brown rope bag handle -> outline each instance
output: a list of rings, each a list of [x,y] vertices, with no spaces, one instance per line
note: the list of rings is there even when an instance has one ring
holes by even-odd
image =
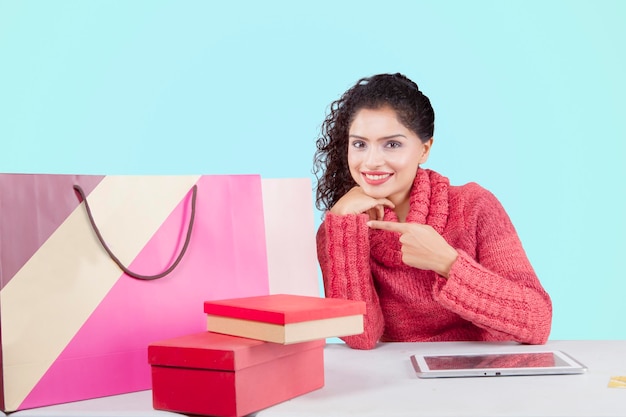
[[[104,240],[96,224],[83,189],[78,185],[74,185],[73,188],[77,192],[84,203],[87,214],[91,225],[100,243],[110,257],[119,267],[123,272],[132,277],[141,280],[153,280],[161,278],[169,274],[178,266],[187,250],[190,240],[195,218],[197,191],[197,185],[194,185],[192,189],[191,213],[184,244],[177,258],[168,269],[161,273],[154,275],[142,275],[129,270],[112,252]]]

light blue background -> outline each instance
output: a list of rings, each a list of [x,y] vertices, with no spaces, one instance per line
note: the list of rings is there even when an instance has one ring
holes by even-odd
[[[623,322],[626,287],[624,271],[626,123],[624,119],[626,90],[626,1],[311,1],[305,2],[283,1],[3,1],[0,7],[0,172],[115,174],[258,173],[265,177],[310,177],[314,143],[329,104],[359,78],[381,72],[403,72],[416,81],[433,102],[437,116],[435,145],[427,166],[449,176],[454,184],[476,181],[496,194],[512,217],[531,260],[554,303],[553,339],[623,339],[626,335]]]

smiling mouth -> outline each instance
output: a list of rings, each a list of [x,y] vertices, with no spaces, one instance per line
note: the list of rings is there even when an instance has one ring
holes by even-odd
[[[384,173],[380,174],[380,173],[375,174],[371,173],[362,173],[362,175],[365,180],[368,184],[375,185],[382,184],[387,180],[393,175],[390,173]]]
[[[369,174],[364,174],[364,175],[367,179],[376,181],[384,179],[392,175],[390,174],[375,174],[377,175]]]

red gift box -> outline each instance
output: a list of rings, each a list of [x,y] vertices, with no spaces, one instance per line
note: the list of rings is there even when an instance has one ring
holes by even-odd
[[[360,301],[289,294],[273,294],[267,295],[208,301],[204,302],[204,310],[207,315],[207,331],[283,344],[297,343],[319,339],[359,334],[363,332],[363,316],[365,312],[365,303]]]
[[[323,340],[318,340],[286,345],[208,332],[202,332],[153,343],[147,349],[152,372],[153,405],[155,409],[191,414],[230,417],[240,417],[323,387],[324,383]]]

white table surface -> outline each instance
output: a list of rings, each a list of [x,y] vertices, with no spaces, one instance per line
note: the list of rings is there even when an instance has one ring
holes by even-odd
[[[626,375],[626,341],[551,341],[545,346],[473,343],[400,343],[386,344],[370,351],[356,351],[340,345],[328,345],[325,350],[325,367],[326,383],[324,388],[259,412],[258,417],[359,416],[433,416],[480,417],[489,416],[595,416],[626,416],[626,389],[608,388],[610,376]],[[453,352],[482,350],[486,347],[491,351],[505,350],[532,351],[551,349],[563,350],[590,368],[585,375],[519,376],[468,378],[424,379],[417,378],[409,359],[410,355],[419,352]]]
[[[342,344],[328,344],[325,349],[325,386],[321,389],[258,412],[257,417],[362,416],[431,416],[481,417],[490,416],[569,416],[626,416],[626,389],[608,388],[610,376],[626,375],[626,341],[551,341],[545,346],[532,346],[511,344],[459,342],[449,343],[388,343],[369,351],[353,350]],[[505,350],[532,351],[551,349],[563,350],[589,367],[587,374],[579,375],[523,376],[505,377],[421,379],[416,376],[409,359],[410,355],[419,352],[449,352],[474,351],[486,348],[493,352]],[[14,412],[9,417],[164,417],[181,415],[152,409],[151,391],[140,392]]]

